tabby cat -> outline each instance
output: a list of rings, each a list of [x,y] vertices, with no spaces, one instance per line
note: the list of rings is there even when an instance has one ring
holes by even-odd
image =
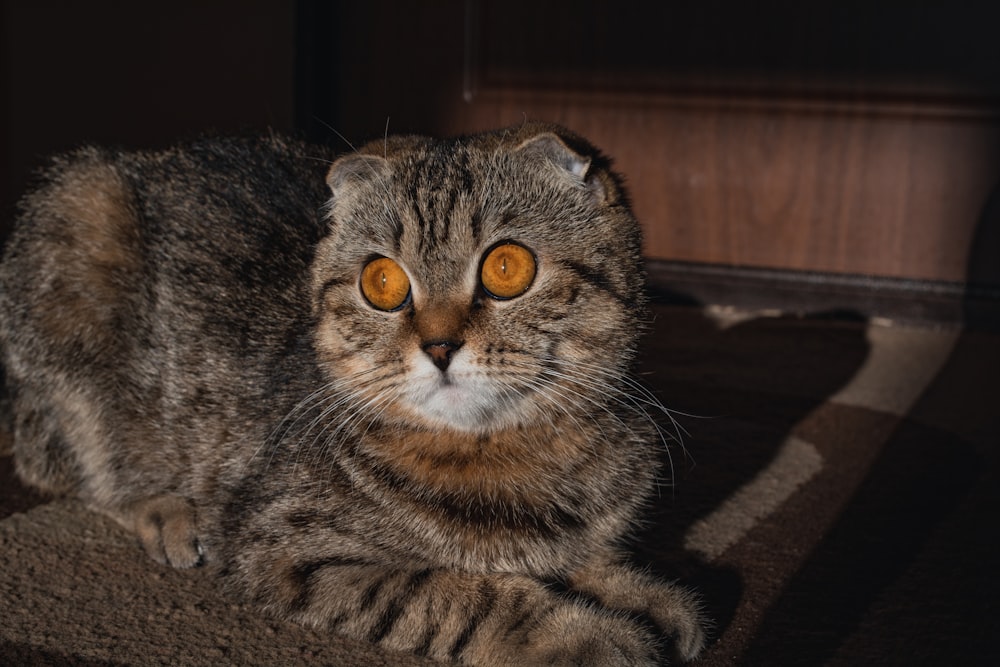
[[[411,136],[386,138],[336,160],[326,150],[275,137],[206,139],[166,151],[129,153],[87,148],[56,160],[25,200],[0,268],[0,339],[5,357],[17,471],[25,481],[48,492],[74,496],[135,532],[152,559],[182,568],[203,564],[215,568],[230,588],[274,614],[394,649],[470,664],[655,664],[668,653],[692,660],[704,646],[704,622],[696,596],[626,564],[621,545],[655,486],[660,436],[629,373],[644,312],[639,230],[609,163],[589,143],[559,127],[527,123],[511,129],[441,141]]]

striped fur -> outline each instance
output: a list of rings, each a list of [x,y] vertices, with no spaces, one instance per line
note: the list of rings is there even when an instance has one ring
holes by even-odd
[[[133,530],[153,559],[182,568],[200,563],[215,569],[235,593],[256,601],[273,614],[403,651],[470,664],[656,664],[669,647],[684,660],[697,656],[704,642],[704,624],[694,595],[627,566],[619,550],[654,486],[660,436],[648,412],[657,407],[628,376],[644,315],[639,230],[609,163],[589,143],[556,126],[531,125],[442,141],[416,137],[387,138],[336,160],[323,149],[280,139],[209,139],[158,153],[126,153],[88,149],[57,159],[26,199],[0,268],[0,323],[19,475],[49,492],[74,495]],[[502,241],[529,249],[537,265],[529,288],[513,298],[495,299],[478,282],[482,257]],[[362,268],[375,257],[387,257],[404,269],[411,291],[401,306],[379,311],[358,287]]]

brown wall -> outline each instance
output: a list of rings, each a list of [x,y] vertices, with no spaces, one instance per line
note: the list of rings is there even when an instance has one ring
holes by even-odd
[[[821,110],[803,109],[792,101],[705,99],[693,101],[669,96],[602,97],[496,91],[484,95],[457,117],[461,126],[484,127],[510,122],[522,115],[559,120],[589,136],[614,154],[630,185],[638,216],[646,224],[647,254],[655,258],[739,265],[962,281],[975,229],[991,190],[1000,180],[997,158],[998,125],[991,117],[953,117],[908,106],[831,105]]]
[[[868,1],[647,3],[594,0],[441,0],[429,3],[226,0],[156,3],[57,0],[0,0],[0,199],[6,220],[28,172],[45,154],[87,141],[153,147],[208,129],[295,128],[344,148],[389,130],[453,134],[537,118],[561,122],[591,138],[615,158],[629,184],[652,257],[697,262],[959,281],[969,274],[968,257],[976,245],[978,278],[1000,287],[997,208],[986,204],[1000,183],[1000,64],[994,33],[1000,22],[1000,3]]]
[[[1000,181],[1000,65],[994,32],[1000,13],[991,3],[875,2],[751,3],[715,0],[699,3],[624,3],[593,0],[482,0],[442,2],[410,11],[385,0],[351,8],[350,30],[340,32],[342,132],[353,137],[381,135],[388,119],[389,131],[416,129],[447,134],[517,123],[526,118],[559,121],[588,136],[614,156],[629,181],[637,212],[647,228],[647,255],[661,259],[953,281],[964,280],[973,237],[983,236],[985,204]],[[984,272],[1000,286],[1000,258]]]

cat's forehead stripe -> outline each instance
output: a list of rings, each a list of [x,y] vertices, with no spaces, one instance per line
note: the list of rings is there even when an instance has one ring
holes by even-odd
[[[477,211],[470,215],[459,206],[460,201],[468,201],[475,196],[476,178],[472,171],[468,154],[463,150],[452,152],[437,150],[430,153],[414,164],[413,173],[406,176],[409,183],[407,192],[410,205],[419,232],[418,251],[423,252],[430,247],[447,244],[451,238],[454,225],[468,225],[474,241],[478,242],[481,229],[481,218]],[[459,216],[469,216],[460,220]]]

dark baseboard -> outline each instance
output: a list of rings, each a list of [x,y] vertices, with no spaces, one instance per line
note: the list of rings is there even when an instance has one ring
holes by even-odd
[[[840,315],[854,317],[880,317],[908,323],[952,326],[963,325],[968,327],[1000,331],[1000,287],[949,282],[707,264],[647,259],[648,282],[651,294],[655,302],[722,305],[751,310],[775,309],[783,312]]]

